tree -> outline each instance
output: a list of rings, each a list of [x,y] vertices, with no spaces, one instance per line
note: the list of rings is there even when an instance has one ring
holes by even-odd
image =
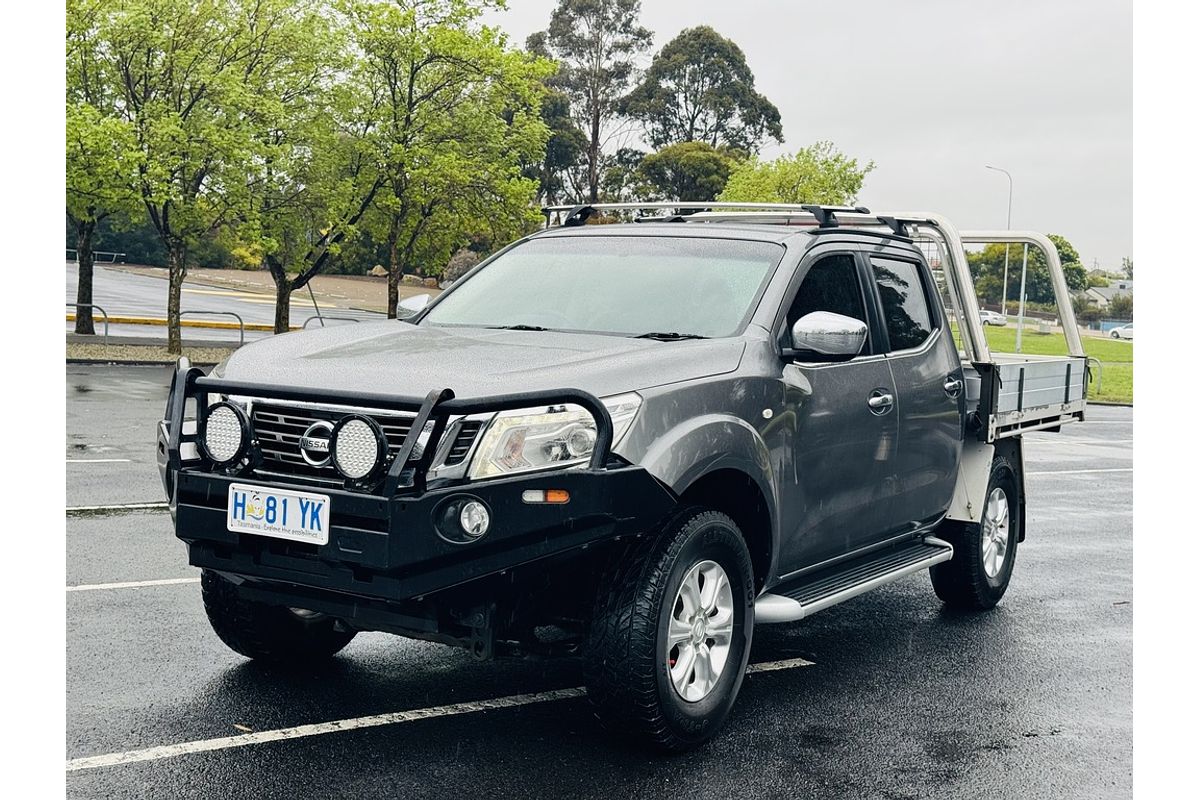
[[[631,202],[645,198],[641,196],[644,188],[640,184],[638,169],[647,154],[643,151],[635,148],[621,147],[614,154],[604,156],[601,185],[601,198],[607,202]]]
[[[638,167],[637,172],[644,199],[713,201],[724,189],[729,178],[740,162],[740,153],[726,148],[717,148],[706,142],[689,141],[668,146],[645,157]]]
[[[752,158],[734,170],[718,199],[727,202],[759,202],[808,203],[836,205],[853,203],[866,176],[875,166],[873,161],[860,167],[857,159],[850,158],[837,150],[831,142],[820,141],[789,156],[785,155],[773,161],[765,162]]]
[[[554,66],[548,61],[510,48],[500,31],[477,24],[480,13],[489,3],[466,0],[398,0],[388,3],[354,0],[346,4],[359,60],[350,79],[379,99],[371,132],[364,137],[383,183],[369,220],[377,237],[388,243],[388,316],[395,317],[400,277],[407,272],[436,275],[454,250],[475,235],[486,233],[493,239],[508,239],[535,225],[538,218],[532,204],[538,185],[521,174],[521,167],[542,158],[549,133],[539,113],[542,89]]]
[[[568,193],[574,197],[580,197],[582,184],[577,181],[578,170],[582,156],[587,146],[587,139],[575,124],[570,112],[571,108],[569,99],[560,91],[547,87],[541,106],[541,117],[549,132],[549,136],[544,155],[523,167],[522,172],[525,176],[538,182],[537,199],[540,204],[555,205]]]
[[[988,244],[982,251],[968,253],[968,262],[980,299],[989,303],[999,303],[1002,292],[1005,255],[1005,244]],[[1046,259],[1039,248],[1029,247],[1026,274],[1026,300],[1038,303],[1055,303],[1056,299]],[[1089,281],[1087,270],[1079,261],[1078,252],[1068,240],[1056,234],[1048,234],[1055,245],[1069,290],[1082,291],[1088,289]],[[1020,301],[1022,249],[1013,249],[1010,261],[1007,300]]]
[[[616,134],[608,128],[619,112],[620,101],[633,81],[636,57],[651,45],[652,33],[639,25],[640,0],[559,0],[546,31],[532,34],[527,41],[527,47],[531,52],[552,57],[561,63],[559,70],[550,83],[570,100],[572,116],[587,141],[583,155],[586,168],[583,184],[586,188],[588,202],[599,200],[605,146]]]
[[[1133,260],[1128,257],[1122,257],[1121,270],[1127,280],[1133,280]]]
[[[756,154],[767,138],[782,143],[783,137],[779,111],[767,98],[756,91],[754,76],[740,47],[708,26],[698,26],[683,31],[657,54],[640,82],[622,102],[622,113],[643,123],[649,143],[656,148],[682,142],[706,142],[714,148],[732,148]]]
[[[1107,315],[1122,320],[1132,319],[1133,313],[1133,299],[1132,294],[1120,294],[1113,297],[1106,309]]]
[[[90,305],[93,299],[94,239],[97,227],[106,220],[121,218],[137,211],[139,200],[133,188],[136,177],[132,131],[126,123],[115,117],[114,94],[96,66],[95,10],[78,0],[67,0],[66,55],[66,212],[74,234],[78,269],[75,333],[94,334],[93,310]]]
[[[362,140],[375,123],[378,103],[370,93],[345,77],[350,66],[345,28],[329,13],[300,17],[291,32],[289,54],[254,87],[264,124],[259,128],[246,202],[231,227],[229,242],[234,254],[245,263],[267,268],[276,288],[275,333],[289,331],[291,294],[304,287],[339,255],[343,245],[358,232],[358,225],[369,210],[383,183],[371,151]]]
[[[314,0],[114,0],[96,6],[94,64],[114,89],[119,117],[132,128],[138,171],[137,190],[166,251],[169,279],[167,308],[169,353],[180,353],[180,297],[191,251],[200,239],[223,229],[248,207],[248,174],[253,174],[271,103],[255,89],[264,86],[264,78],[295,56],[296,30],[321,10]]]

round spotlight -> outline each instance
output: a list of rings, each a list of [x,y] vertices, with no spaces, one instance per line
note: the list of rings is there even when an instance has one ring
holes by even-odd
[[[469,500],[462,505],[459,515],[459,523],[465,534],[471,538],[478,538],[486,533],[490,524],[490,515],[486,505],[476,500]]]
[[[375,477],[384,466],[388,452],[386,436],[377,422],[365,416],[353,415],[344,418],[335,425],[331,433],[331,460],[336,469],[346,478],[356,481],[362,481]]]
[[[209,407],[205,415],[200,439],[205,455],[218,466],[227,466],[243,458],[249,445],[249,421],[244,411],[238,406],[225,400]]]

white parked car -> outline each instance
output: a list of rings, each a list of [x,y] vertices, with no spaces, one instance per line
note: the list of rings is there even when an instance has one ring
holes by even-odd
[[[984,309],[979,311],[981,322],[985,325],[1003,326],[1007,325],[1007,317],[1001,313]]]
[[[1128,324],[1120,327],[1114,328],[1110,331],[1110,337],[1116,339],[1121,339],[1132,340],[1133,336],[1133,323]]]

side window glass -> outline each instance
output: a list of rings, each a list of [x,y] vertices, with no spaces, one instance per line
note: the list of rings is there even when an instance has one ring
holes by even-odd
[[[814,263],[805,276],[787,315],[787,331],[790,331],[795,322],[807,314],[818,311],[831,312],[867,322],[866,309],[855,260],[852,254],[837,254],[824,257]],[[829,360],[824,356],[814,353],[806,354],[805,360]],[[862,352],[870,352],[869,343]]]
[[[799,318],[816,311],[826,311],[836,313],[866,322],[865,305],[859,283],[857,269],[853,256],[849,254],[838,254],[825,257],[813,264],[806,275],[790,308],[787,319],[789,329]]]
[[[888,259],[872,258],[871,262],[881,299],[885,323],[889,337],[891,350],[903,350],[919,346],[931,335],[933,328],[931,313],[918,266],[912,262]]]

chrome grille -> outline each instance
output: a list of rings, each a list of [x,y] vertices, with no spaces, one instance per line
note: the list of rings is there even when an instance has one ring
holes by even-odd
[[[377,414],[334,409],[256,403],[251,410],[251,423],[264,460],[256,472],[271,477],[287,477],[303,481],[340,486],[344,481],[331,464],[315,467],[306,461],[300,452],[300,436],[314,423],[323,420],[333,424],[349,413],[362,413],[379,423],[388,440],[389,456],[394,457],[402,445],[416,415],[410,414]]]

